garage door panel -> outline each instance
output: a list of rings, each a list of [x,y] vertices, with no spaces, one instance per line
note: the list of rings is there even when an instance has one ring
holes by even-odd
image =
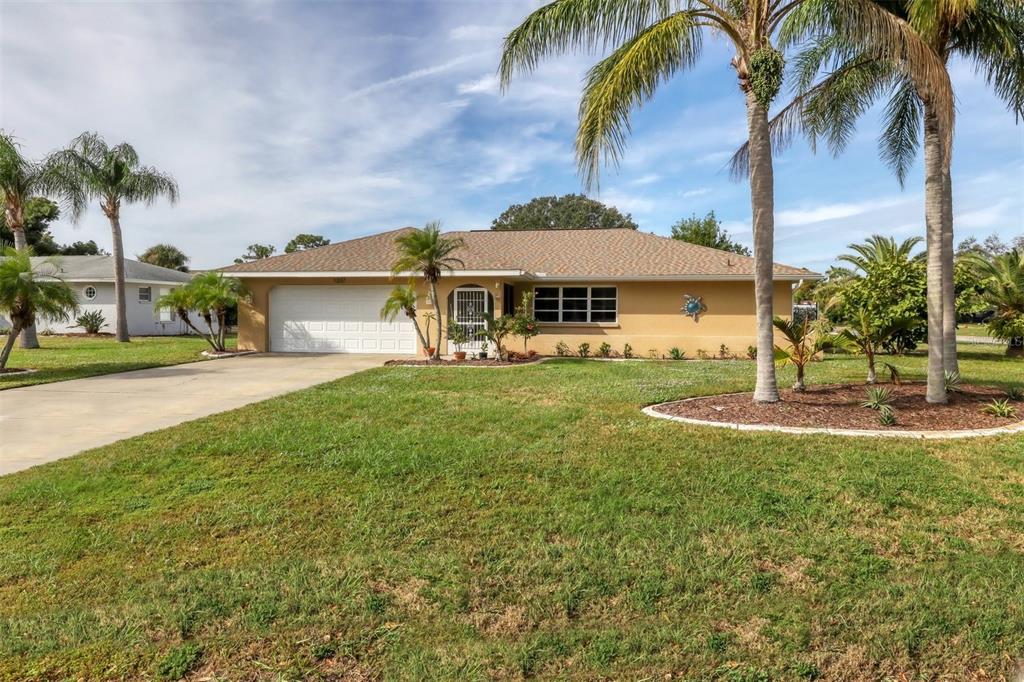
[[[390,292],[389,286],[337,285],[283,285],[270,290],[270,346],[273,351],[286,352],[416,353],[415,330],[410,321],[385,323],[379,319],[379,312]]]

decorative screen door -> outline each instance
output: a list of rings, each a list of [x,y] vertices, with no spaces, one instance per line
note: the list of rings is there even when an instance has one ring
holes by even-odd
[[[488,294],[486,290],[480,287],[465,287],[454,290],[454,312],[455,320],[467,333],[471,340],[463,346],[463,350],[473,353],[479,352],[484,339],[477,334],[485,329],[483,314],[490,312],[488,305]]]

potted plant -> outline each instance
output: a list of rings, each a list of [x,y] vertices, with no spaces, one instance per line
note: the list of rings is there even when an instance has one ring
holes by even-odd
[[[488,349],[487,342],[483,341],[481,344],[480,350],[478,355],[479,359],[488,359]]]
[[[455,350],[453,354],[455,360],[459,362],[465,361],[466,357],[466,352],[462,350],[464,344],[468,343],[469,336],[464,328],[453,319],[450,319],[448,324],[447,331],[449,341],[455,346]]]
[[[429,330],[432,323],[436,318],[434,313],[431,312],[424,315],[424,325],[428,331],[426,337],[426,346],[424,347],[424,351],[428,359],[434,359],[436,348],[436,346],[432,345],[429,334]]]

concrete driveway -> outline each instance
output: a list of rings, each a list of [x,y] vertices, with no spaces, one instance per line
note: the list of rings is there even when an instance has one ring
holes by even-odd
[[[390,357],[382,355],[329,354],[260,354],[134,371],[0,391],[0,476],[73,455],[82,451],[332,380],[383,364]]]

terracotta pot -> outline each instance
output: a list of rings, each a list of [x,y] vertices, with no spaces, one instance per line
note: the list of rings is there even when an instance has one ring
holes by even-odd
[[[461,362],[466,360],[467,353],[463,351],[457,351],[453,353],[453,355],[455,360]]]

